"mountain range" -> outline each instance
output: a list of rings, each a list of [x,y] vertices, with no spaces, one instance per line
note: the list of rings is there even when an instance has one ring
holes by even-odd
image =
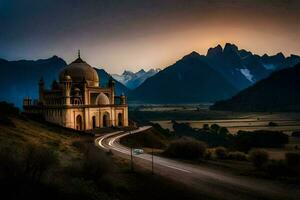
[[[237,92],[237,91],[221,74],[206,63],[198,53],[192,51],[192,53],[184,57],[180,60],[149,78],[137,88],[130,93],[129,98],[133,101],[155,103],[182,103],[205,102],[209,102],[230,97]]]
[[[293,66],[300,62],[300,57],[296,55],[286,57],[281,53],[270,56],[266,54],[260,56],[246,50],[240,49],[234,44],[227,43],[224,47],[218,45],[215,47],[208,49],[206,55],[201,55],[197,52],[193,52],[185,56],[173,64],[161,70],[157,69],[152,69],[148,71],[142,70],[135,73],[126,70],[122,75],[112,75],[116,82],[116,89],[117,95],[124,93],[128,96],[129,102],[154,103],[195,103],[214,102],[230,98],[239,92],[249,87],[279,70],[285,69]],[[54,56],[48,59],[9,61],[0,58],[0,100],[4,100],[15,103],[17,106],[21,106],[22,100],[26,95],[36,99],[38,92],[38,80],[43,76],[47,86],[50,87],[52,81],[57,79],[60,71],[63,67],[67,65],[65,61],[57,56]],[[100,76],[100,85],[106,85],[110,75],[102,69],[95,68]]]
[[[217,110],[246,111],[300,111],[300,95],[299,91],[300,79],[300,64],[298,64],[291,68],[282,69],[272,73],[270,76],[256,83],[252,86],[240,92],[236,95],[229,99],[217,102],[210,109]]]
[[[120,75],[116,74],[112,74],[112,77],[120,82],[128,88],[132,90],[136,88],[142,84],[145,80],[154,75],[160,71],[160,69],[151,69],[147,71],[146,71],[143,69],[142,69],[135,73],[131,71],[126,70]]]
[[[239,50],[237,46],[233,44],[227,43],[223,49],[220,45],[209,49],[206,55],[201,55],[196,52],[193,52],[185,56],[174,64],[166,68],[153,76],[149,78],[134,90],[130,92],[130,99],[135,101],[151,103],[188,103],[213,102],[228,98],[240,91],[252,85],[258,81],[266,77],[274,71],[294,66],[295,64],[300,62],[300,57],[295,55],[286,57],[281,53],[271,56],[265,54],[261,57],[243,49]]]
[[[16,106],[21,107],[24,97],[29,96],[32,98],[37,98],[38,94],[38,82],[41,77],[45,80],[46,87],[50,87],[53,81],[58,79],[59,72],[68,64],[64,60],[56,56],[54,56],[48,59],[40,59],[35,61],[31,60],[8,61],[0,58],[0,97],[0,101],[6,101],[14,103]],[[110,76],[105,70],[101,69],[95,68],[97,72],[100,77],[100,85],[106,85]],[[122,84],[117,81],[115,85],[117,95],[128,92],[128,89]]]

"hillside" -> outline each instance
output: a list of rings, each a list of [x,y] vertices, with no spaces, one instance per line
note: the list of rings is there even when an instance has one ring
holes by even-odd
[[[221,99],[230,97],[237,92],[237,89],[232,85],[219,73],[208,65],[198,53],[193,52],[170,66],[166,68],[147,80],[130,94],[129,98],[138,101],[156,103],[182,103],[205,102],[213,102]]]
[[[134,200],[143,199],[147,200],[154,199],[166,199],[170,197],[173,199],[198,199],[203,196],[207,199],[211,199],[202,194],[201,191],[196,191],[182,184],[158,175],[154,176],[135,165],[135,173],[129,173],[129,161],[116,157],[111,154],[106,154],[102,151],[94,146],[94,137],[80,135],[78,132],[47,123],[40,120],[36,121],[23,115],[19,114],[18,109],[12,107],[4,102],[0,102],[0,190],[1,194],[4,199],[30,199],[34,200],[43,199],[56,199],[61,200],[69,199],[78,200],[82,199],[91,200],[105,199],[109,200],[122,199],[126,200],[130,199]]]
[[[272,73],[269,77],[258,82],[254,85],[242,91],[230,99],[217,102],[210,109],[217,110],[247,111],[300,111],[300,95],[299,91],[300,79],[300,64],[293,67],[285,69]]]

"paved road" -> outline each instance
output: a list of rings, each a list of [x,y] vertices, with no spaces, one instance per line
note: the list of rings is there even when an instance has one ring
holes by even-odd
[[[224,199],[236,200],[247,199],[300,199],[300,188],[297,186],[286,185],[281,183],[258,179],[242,176],[238,176],[227,173],[220,170],[212,169],[205,166],[196,165],[185,163],[178,161],[157,156],[154,156],[154,172],[163,176],[168,177],[174,180],[179,181],[213,197]],[[125,158],[130,159],[130,149],[118,143],[120,138],[130,134],[136,134],[152,127],[149,126],[145,126],[131,132],[124,132],[120,131],[108,134],[100,137],[95,140],[95,144],[99,147],[107,151],[110,150],[117,155]],[[134,163],[145,168],[151,169],[151,163],[152,157],[148,154],[142,154],[138,155],[134,155]]]

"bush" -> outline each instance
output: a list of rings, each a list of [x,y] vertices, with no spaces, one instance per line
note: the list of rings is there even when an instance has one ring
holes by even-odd
[[[171,142],[168,147],[165,151],[164,154],[170,157],[186,159],[200,159],[204,158],[204,156],[206,149],[206,144],[204,143],[191,138],[180,138],[182,139],[178,139]]]
[[[268,162],[269,158],[269,156],[267,152],[263,150],[255,149],[257,150],[252,150],[249,155],[249,158],[250,160],[256,168],[262,168],[262,166]]]
[[[270,122],[269,121],[268,126],[278,126],[278,124],[274,122]]]
[[[265,169],[267,173],[273,177],[276,176],[288,175],[289,174],[289,170],[287,166],[285,161],[283,160],[272,160],[268,163],[267,164]]]
[[[55,165],[58,164],[58,158],[56,154],[51,150],[45,147],[36,145],[25,145],[27,146],[14,148],[15,147],[2,147],[0,151],[0,178],[7,178],[12,180],[15,179],[25,178],[32,182],[40,182],[42,177]]]
[[[288,143],[289,139],[288,141],[289,136],[281,132],[277,131],[257,130],[259,131],[252,131],[254,132],[246,131],[238,131],[238,132],[234,137],[234,145],[235,149],[242,151],[248,151],[252,148],[257,147],[281,147],[285,144]]]
[[[210,129],[209,124],[203,124],[203,130],[207,130],[206,131]]]
[[[222,128],[217,124],[212,124],[210,128],[212,132],[217,133],[218,133],[220,128]]]
[[[236,151],[234,152],[229,152],[227,158],[232,160],[245,161],[247,160],[247,155],[243,152]]]
[[[99,179],[105,174],[114,170],[114,165],[111,159],[103,152],[98,149],[94,146],[90,146],[86,152],[85,151],[83,162],[80,169],[82,175],[85,179],[97,181]]]
[[[286,161],[288,165],[289,166],[293,167],[295,166],[299,166],[300,164],[300,153],[286,153],[285,156]]]
[[[209,160],[212,158],[212,151],[211,151],[207,149],[204,154],[204,159]]]
[[[26,175],[31,179],[35,181],[40,181],[41,177],[53,166],[57,164],[59,162],[57,154],[53,151],[48,148],[42,146],[34,145],[28,145],[25,149],[24,153],[25,171]]]
[[[18,176],[19,178],[24,174],[23,171],[23,166],[22,157],[20,152],[19,149],[15,149],[15,147],[9,147],[5,146],[0,148],[0,178],[6,180],[13,180],[17,178]]]
[[[215,150],[215,154],[218,159],[226,159],[227,157],[227,149],[223,147],[217,147]]]
[[[294,131],[291,135],[291,136],[296,137],[300,137],[300,131]]]

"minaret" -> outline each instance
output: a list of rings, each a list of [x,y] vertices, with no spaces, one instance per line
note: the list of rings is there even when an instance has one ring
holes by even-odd
[[[111,99],[110,100],[111,104],[114,104],[115,102],[115,82],[111,76],[110,77],[108,85],[111,91]]]
[[[45,86],[43,78],[42,77],[39,81],[39,102],[43,104],[44,104],[44,91],[45,87],[44,89]]]
[[[126,103],[126,98],[123,92],[122,95],[120,97],[120,101],[121,105],[125,105]]]
[[[71,103],[71,99],[70,101],[71,95],[70,97],[71,93],[71,88],[72,80],[70,76],[68,75],[67,74],[64,78],[64,83],[63,81],[64,87],[64,89],[65,105],[70,105]]]

